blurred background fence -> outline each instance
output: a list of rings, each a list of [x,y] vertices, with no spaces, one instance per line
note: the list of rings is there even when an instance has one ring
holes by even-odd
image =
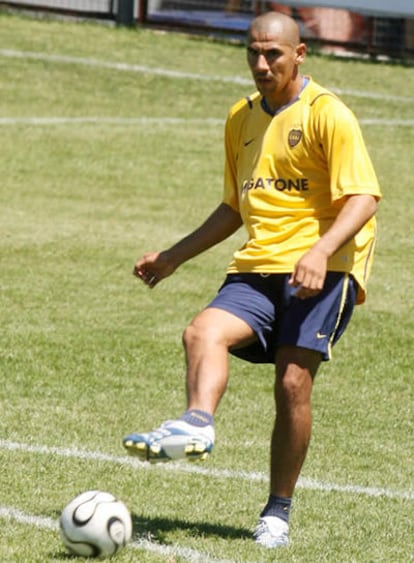
[[[285,0],[281,2],[271,2],[254,0],[91,0],[0,0],[0,6],[50,12],[76,16],[111,20],[119,24],[149,26],[183,30],[194,33],[202,33],[239,40],[243,39],[250,20],[256,15],[272,9],[292,15],[298,21],[303,39],[316,49],[342,56],[361,55],[372,57],[387,57],[414,61],[414,0]]]

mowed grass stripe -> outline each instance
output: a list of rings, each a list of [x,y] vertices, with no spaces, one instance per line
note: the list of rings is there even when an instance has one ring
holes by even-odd
[[[74,64],[92,67],[105,68],[113,70],[141,73],[166,77],[170,77],[174,79],[197,80],[212,82],[219,82],[246,85],[253,85],[252,79],[238,76],[223,76],[192,73],[162,68],[146,67],[148,66],[127,63],[106,61],[93,58],[74,57],[58,54],[50,54],[38,52],[22,51],[2,48],[0,51],[0,56],[12,58],[17,58],[38,60],[62,64]],[[331,91],[341,95],[347,95],[359,98],[364,98],[387,101],[393,101],[412,104],[414,101],[413,97],[402,96],[359,90],[328,87]]]
[[[268,477],[265,473],[215,469],[195,464],[188,464],[176,463],[152,465],[140,462],[135,458],[126,456],[116,456],[95,451],[91,451],[74,448],[65,448],[23,443],[4,440],[0,440],[0,449],[4,450],[63,457],[116,464],[129,466],[137,470],[156,470],[203,475],[209,478],[228,479],[238,479],[250,481],[268,482]],[[300,477],[298,487],[305,489],[356,495],[364,495],[370,497],[382,497],[409,500],[414,500],[414,491],[401,491],[379,487],[365,487],[353,484],[343,485],[315,480],[310,478]]]

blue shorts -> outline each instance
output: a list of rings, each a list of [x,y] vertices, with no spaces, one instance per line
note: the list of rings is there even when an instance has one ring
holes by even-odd
[[[296,289],[287,284],[291,274],[263,274],[251,273],[229,274],[213,300],[208,306],[225,310],[245,321],[254,331],[258,337],[256,342],[243,348],[231,350],[232,354],[248,361],[256,363],[274,363],[276,350],[281,346],[297,346],[320,352],[323,360],[329,360],[331,356],[331,348],[342,334],[351,317],[356,300],[357,284],[351,275],[340,272],[328,272],[323,289],[318,295],[303,300],[294,296]]]

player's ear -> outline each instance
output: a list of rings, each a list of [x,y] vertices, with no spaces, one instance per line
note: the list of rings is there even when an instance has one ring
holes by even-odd
[[[305,43],[301,43],[296,46],[295,52],[296,50],[295,60],[298,65],[302,64],[305,58],[307,48]]]

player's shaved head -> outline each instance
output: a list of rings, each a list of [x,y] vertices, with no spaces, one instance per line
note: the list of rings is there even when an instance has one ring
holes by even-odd
[[[300,37],[298,25],[296,23],[292,18],[284,14],[275,11],[271,11],[256,17],[251,23],[248,32],[247,38],[248,42],[259,37],[263,40],[271,40],[277,38],[280,42],[288,44],[295,48],[300,42]]]
[[[269,109],[273,111],[289,102],[297,96],[303,86],[303,81],[298,69],[305,57],[306,51],[306,45],[300,42],[299,28],[293,18],[279,12],[272,11],[261,15],[252,20],[247,35],[247,60],[258,90],[264,98]]]

